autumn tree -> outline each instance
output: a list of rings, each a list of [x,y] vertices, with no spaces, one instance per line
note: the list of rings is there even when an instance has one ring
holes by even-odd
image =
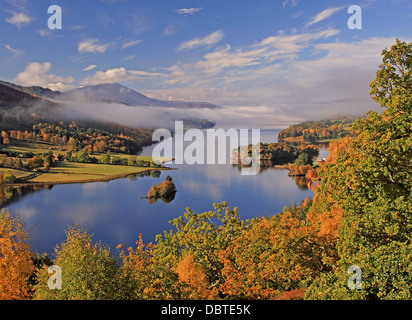
[[[28,299],[30,290],[28,284],[28,280],[31,274],[34,270],[33,256],[28,243],[29,237],[28,233],[24,229],[24,225],[21,219],[12,215],[9,211],[3,209],[0,213],[0,300],[13,300]]]
[[[195,261],[191,254],[188,254],[182,257],[175,270],[178,275],[179,281],[184,285],[183,292],[183,296],[188,299],[195,300],[211,300],[217,297],[217,289],[210,286],[208,279],[201,265]]]
[[[5,145],[9,145],[10,143],[9,134],[8,136],[7,132],[3,131],[1,132],[2,142]]]
[[[78,145],[78,141],[72,137],[71,136],[67,142],[67,145],[69,149],[69,151],[72,151],[77,150]]]
[[[337,153],[335,161],[325,165],[318,193],[325,195],[342,208],[343,212],[339,228],[338,248],[339,258],[336,270],[323,276],[313,283],[307,293],[307,298],[316,299],[412,299],[412,205],[412,112],[412,43],[408,44],[397,40],[390,50],[383,50],[383,62],[380,66],[375,79],[371,84],[371,94],[376,102],[386,109],[381,113],[369,112],[367,118],[357,121],[353,128],[358,134],[350,143],[346,151]],[[362,271],[362,290],[350,290],[347,285],[348,277],[348,268],[353,265],[359,266]]]
[[[186,297],[185,292],[186,285],[180,282],[178,274],[167,265],[165,265],[161,259],[156,259],[154,256],[155,245],[151,243],[145,245],[140,234],[136,243],[136,248],[130,247],[123,251],[123,245],[118,246],[122,263],[120,267],[120,283],[119,287],[124,299],[140,300],[145,299],[169,299],[175,300],[182,299]]]
[[[141,237],[140,233],[136,242],[137,247],[134,250],[131,246],[125,252],[123,249],[123,245],[121,244],[116,247],[120,252],[120,256],[122,260],[122,264],[120,270],[121,287],[125,294],[125,298],[136,300],[153,298],[153,285],[156,279],[156,275],[154,271],[152,258],[153,246],[152,244],[145,245]]]

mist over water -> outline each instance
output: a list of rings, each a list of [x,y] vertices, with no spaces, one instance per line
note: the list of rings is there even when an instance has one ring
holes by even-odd
[[[174,128],[174,121],[184,119],[205,119],[216,123],[216,127],[225,129],[230,128],[238,128],[252,129],[256,128],[275,129],[284,128],[297,122],[296,118],[283,115],[279,112],[275,112],[272,108],[264,106],[223,106],[215,109],[203,108],[179,108],[151,106],[130,106],[118,103],[91,103],[80,99],[77,101],[64,101],[64,111],[67,117],[71,116],[76,118],[115,122],[126,126],[148,128],[163,128],[170,129]]]

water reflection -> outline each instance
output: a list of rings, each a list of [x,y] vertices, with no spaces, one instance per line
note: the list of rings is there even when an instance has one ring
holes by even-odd
[[[51,190],[53,187],[53,185],[44,185],[22,186],[10,186],[4,185],[0,187],[0,207],[5,207],[11,204],[20,200],[25,196],[34,192],[45,190]]]
[[[175,193],[172,194],[167,196],[163,196],[147,198],[149,204],[154,204],[160,199],[164,204],[168,204],[172,202],[175,198]]]

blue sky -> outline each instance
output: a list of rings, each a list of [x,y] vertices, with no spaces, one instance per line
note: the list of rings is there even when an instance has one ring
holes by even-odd
[[[408,0],[360,0],[356,1],[268,0],[247,1],[243,0],[176,1],[171,0],[138,1],[128,0],[52,1],[2,0],[0,6],[0,79],[24,85],[38,85],[57,90],[67,90],[81,86],[109,82],[118,82],[145,94],[162,99],[179,99],[210,102],[226,106],[241,106],[265,114],[275,114],[282,118],[309,118],[313,115],[337,115],[369,110],[373,107],[369,94],[369,85],[381,60],[381,50],[394,44],[396,37],[409,43],[412,38],[412,3]],[[352,30],[347,27],[348,9],[352,4],[362,7],[362,30]],[[46,12],[50,5],[59,5],[62,9],[62,30],[50,30],[46,24],[51,15]]]

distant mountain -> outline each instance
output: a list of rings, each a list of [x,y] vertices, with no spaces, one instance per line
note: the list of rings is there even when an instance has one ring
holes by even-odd
[[[204,102],[169,101],[150,98],[136,91],[116,83],[106,84],[102,84],[90,86],[87,86],[69,91],[63,94],[66,96],[75,95],[85,96],[92,98],[96,98],[110,100],[114,102],[126,104],[132,106],[168,107],[173,108],[208,108],[213,109],[218,107],[210,103]]]

